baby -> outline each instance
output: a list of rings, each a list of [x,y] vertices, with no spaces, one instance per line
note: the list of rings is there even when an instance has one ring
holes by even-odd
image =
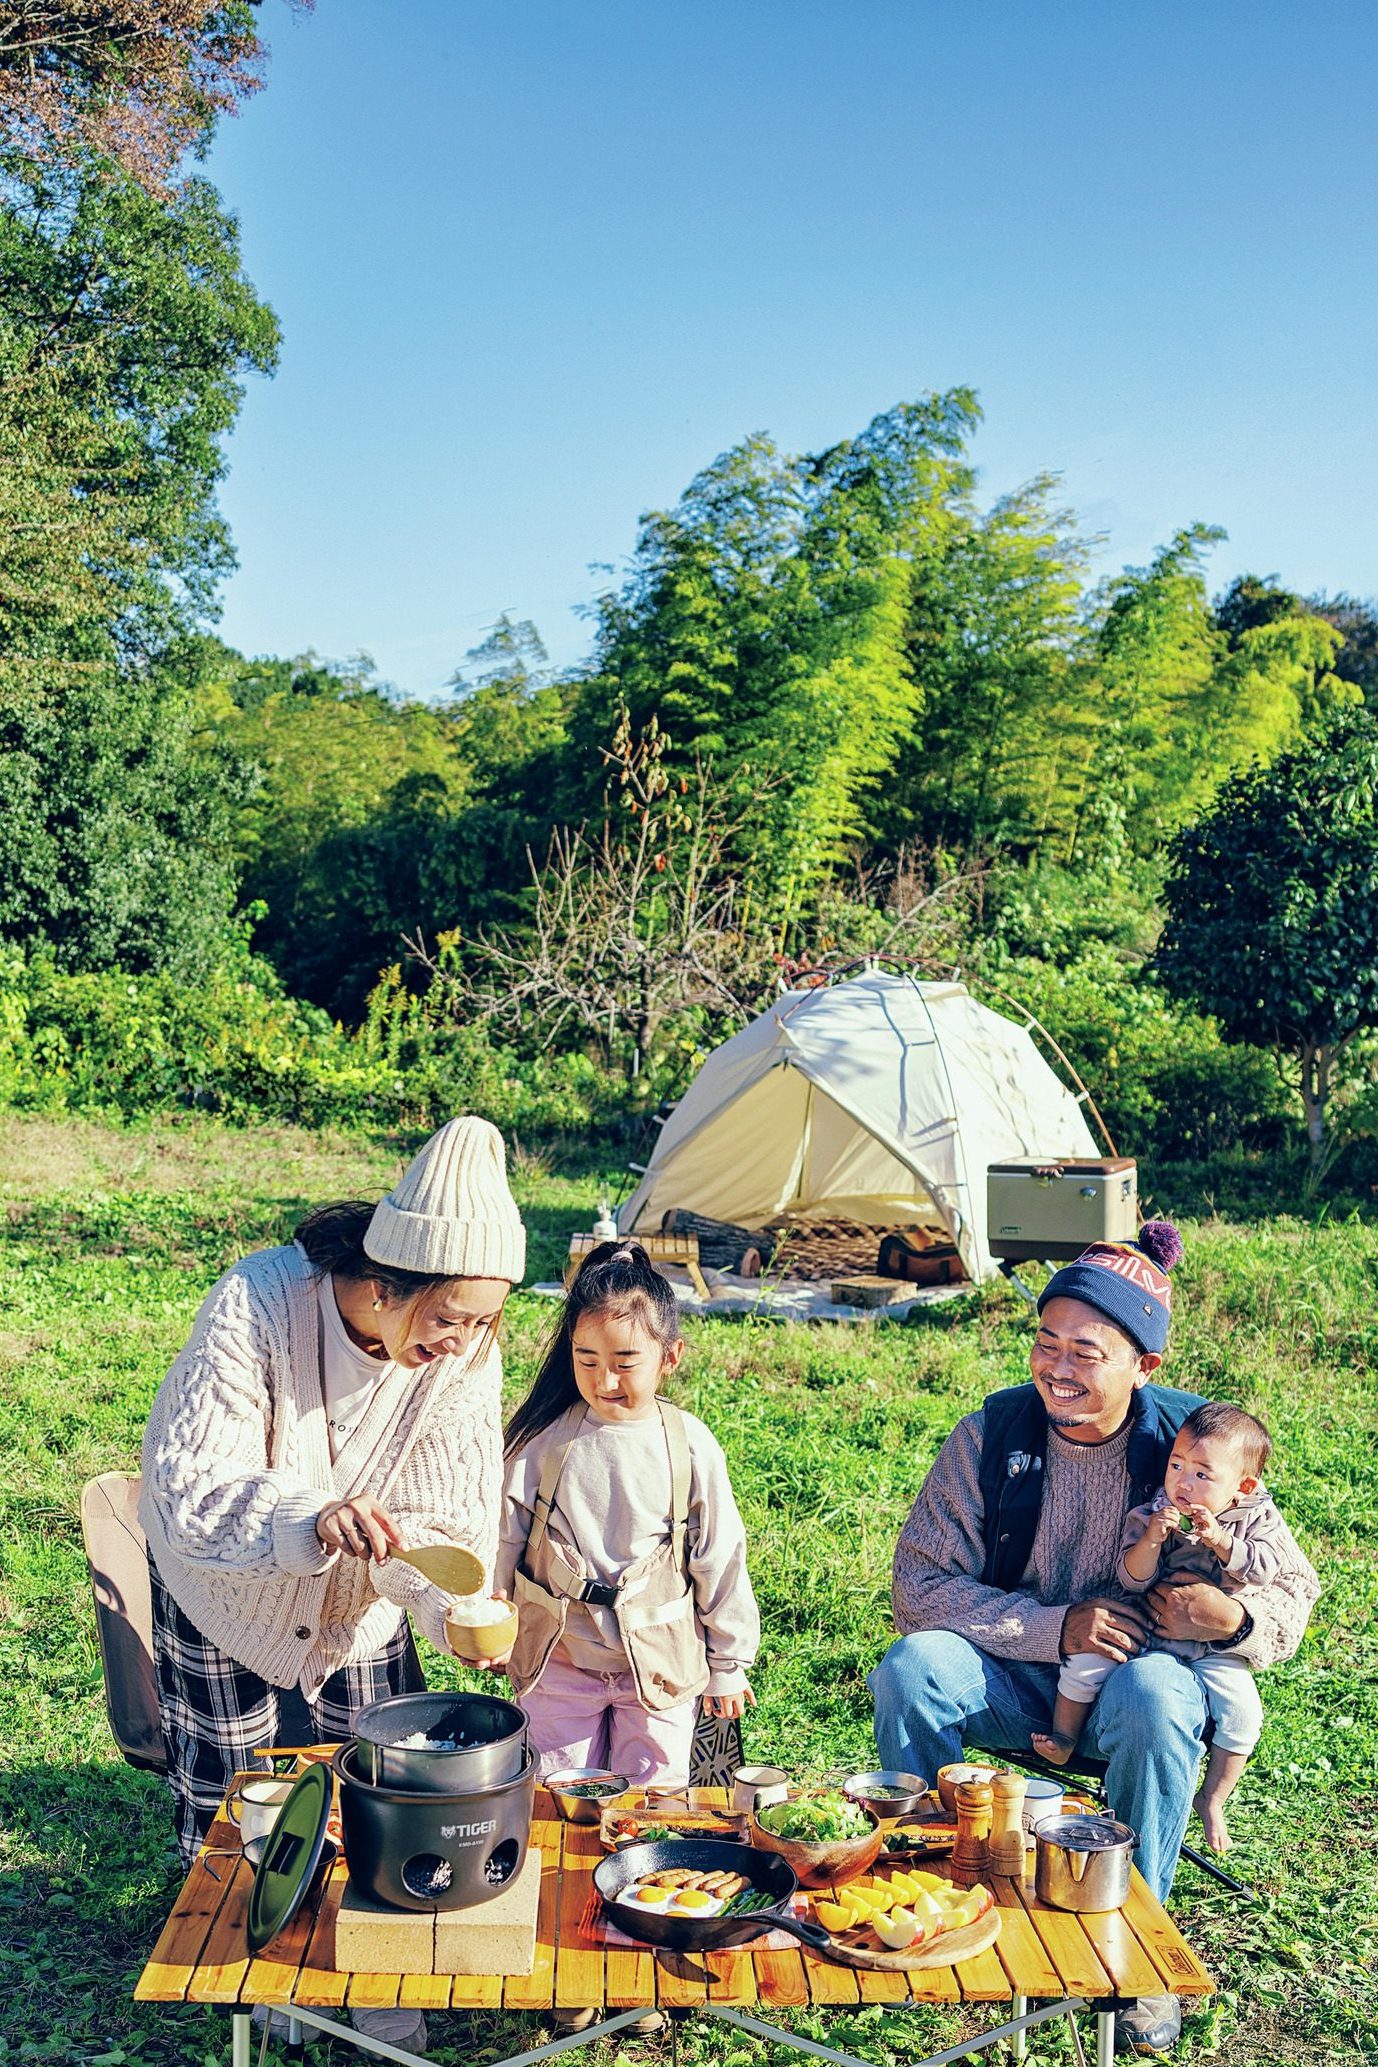
[[[1129,1594],[1143,1594],[1163,1576],[1208,1577],[1228,1591],[1271,1584],[1280,1569],[1276,1541],[1283,1520],[1260,1480],[1273,1446],[1264,1424],[1238,1407],[1207,1401],[1181,1425],[1166,1467],[1165,1484],[1150,1504],[1134,1508],[1126,1517],[1117,1571],[1120,1584]],[[1149,1648],[1167,1651],[1186,1660],[1200,1683],[1214,1728],[1206,1775],[1194,1804],[1211,1848],[1222,1853],[1231,1845],[1224,1810],[1262,1730],[1262,1706],[1250,1669],[1237,1655],[1197,1640],[1150,1638]],[[1064,1764],[1075,1750],[1088,1709],[1117,1661],[1083,1652],[1067,1657],[1060,1672],[1051,1733],[1032,1735],[1033,1749],[1052,1763]]]

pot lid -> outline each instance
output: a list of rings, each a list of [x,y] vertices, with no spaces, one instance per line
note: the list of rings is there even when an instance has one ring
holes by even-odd
[[[1108,1816],[1067,1814],[1059,1816],[1040,1818],[1035,1835],[1051,1845],[1082,1852],[1107,1851],[1126,1846],[1132,1847],[1138,1840],[1132,1828]]]
[[[311,1885],[323,1852],[332,1802],[332,1784],[328,1766],[312,1762],[295,1782],[266,1841],[255,1874],[248,1907],[247,1936],[250,1952],[257,1956],[292,1920]]]

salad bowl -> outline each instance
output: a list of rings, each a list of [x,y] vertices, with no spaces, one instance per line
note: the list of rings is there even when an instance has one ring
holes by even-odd
[[[804,1795],[765,1808],[750,1817],[750,1844],[785,1858],[804,1888],[844,1882],[868,1870],[879,1855],[882,1843],[881,1825],[873,1811],[835,1790]]]

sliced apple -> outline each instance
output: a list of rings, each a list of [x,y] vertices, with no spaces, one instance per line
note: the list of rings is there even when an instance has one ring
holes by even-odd
[[[946,1926],[947,1909],[933,1892],[921,1888],[913,1898],[910,1905],[911,1911],[929,1931]]]
[[[932,1891],[952,1884],[928,1870],[908,1869],[905,1877],[922,1889]]]
[[[833,1933],[850,1929],[858,1920],[857,1912],[850,1904],[828,1901],[817,1901],[814,1906],[816,1918],[823,1927]]]

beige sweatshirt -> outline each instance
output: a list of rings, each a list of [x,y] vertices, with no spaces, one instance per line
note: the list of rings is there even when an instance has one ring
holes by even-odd
[[[155,1396],[144,1441],[140,1521],[164,1584],[196,1627],[226,1653],[279,1688],[299,1685],[310,1698],[339,1666],[382,1650],[408,1611],[428,1638],[442,1650],[446,1597],[409,1566],[327,1555],[315,1534],[315,1517],[327,1502],[361,1490],[381,1499],[411,1545],[449,1539],[465,1543],[492,1568],[501,1498],[501,1363],[495,1346],[480,1366],[445,1357],[419,1373],[392,1365],[335,1458],[331,1456],[321,1379],[320,1316],[314,1274],[302,1250],[293,1245],[252,1254],[221,1278],[204,1301],[188,1341]]]
[[[1120,1594],[1116,1575],[1121,1538],[1130,1504],[1126,1456],[1129,1428],[1102,1445],[1074,1445],[1049,1428],[1043,1501],[1030,1557],[1019,1588],[1011,1593],[984,1584],[983,1494],[979,1481],[984,1413],[966,1415],[942,1445],[902,1529],[895,1553],[892,1588],[895,1621],[901,1633],[938,1628],[955,1632],[992,1656],[1055,1664],[1066,1606],[1095,1595]],[[1320,1583],[1285,1525],[1274,1539],[1280,1568],[1266,1588],[1242,1587],[1236,1595],[1254,1622],[1252,1632],[1229,1653],[1255,1669],[1291,1656],[1299,1644]]]
[[[649,1554],[670,1535],[671,1483],[668,1452],[660,1414],[632,1422],[607,1425],[588,1415],[573,1440],[561,1474],[549,1527],[551,1538],[575,1558],[590,1579],[613,1584],[630,1565]],[[682,1415],[692,1463],[686,1551],[710,1674],[709,1695],[739,1693],[759,1646],[759,1614],[747,1571],[745,1534],[719,1443],[702,1421],[687,1412]],[[497,1590],[512,1594],[514,1573],[528,1540],[544,1460],[557,1436],[558,1423],[538,1434],[509,1464],[497,1567]],[[564,1656],[580,1669],[615,1673],[630,1669],[613,1610],[571,1602],[562,1645]]]

